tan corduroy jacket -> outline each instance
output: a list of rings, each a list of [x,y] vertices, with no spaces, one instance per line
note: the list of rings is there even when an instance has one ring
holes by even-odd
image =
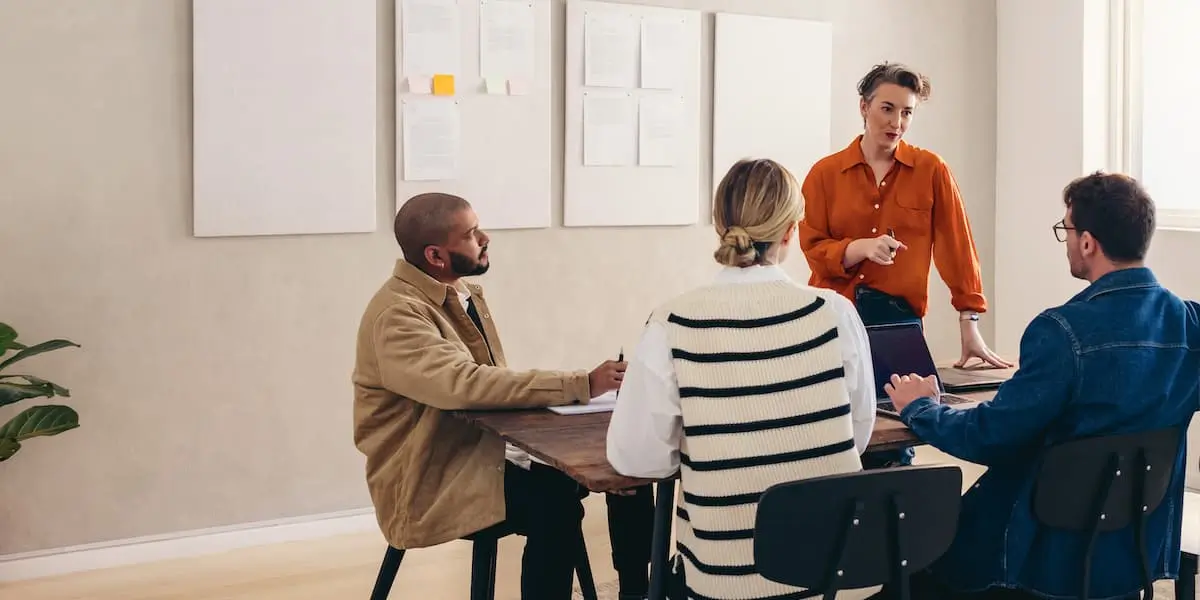
[[[360,323],[354,374],[354,437],[357,448],[367,457],[366,478],[381,529],[390,545],[401,549],[431,546],[453,540],[503,521],[505,517],[504,484],[505,445],[502,439],[451,416],[447,411],[470,409],[530,408],[588,402],[589,396],[588,372],[514,371],[507,369],[499,335],[479,285],[467,284],[487,336],[485,340],[460,304],[455,288],[437,281],[405,261],[398,261],[392,276],[372,298]]]

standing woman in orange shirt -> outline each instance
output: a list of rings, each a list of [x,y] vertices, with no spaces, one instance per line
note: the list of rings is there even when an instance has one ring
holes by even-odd
[[[960,314],[961,354],[956,366],[962,367],[973,357],[998,369],[1013,366],[988,349],[978,330],[978,315],[987,310],[977,254],[959,190],[948,165],[936,154],[901,140],[919,103],[929,98],[930,82],[925,76],[900,64],[878,64],[857,84],[865,132],[844,149],[816,162],[802,185],[806,215],[799,228],[799,240],[812,272],[809,285],[834,289],[853,301],[865,325],[921,320],[927,312],[930,263],[935,263],[951,294],[951,303]]]

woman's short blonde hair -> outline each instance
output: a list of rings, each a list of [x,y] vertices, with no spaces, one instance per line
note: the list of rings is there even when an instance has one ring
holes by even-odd
[[[719,184],[714,197],[713,218],[716,231],[721,241],[714,257],[718,263],[729,266],[746,267],[761,263],[767,250],[773,245],[781,241],[788,229],[802,218],[803,208],[799,184],[793,175],[782,165],[770,159],[744,159],[733,165]]]

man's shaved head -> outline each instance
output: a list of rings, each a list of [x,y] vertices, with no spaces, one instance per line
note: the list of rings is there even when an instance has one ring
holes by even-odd
[[[419,266],[424,264],[424,249],[430,245],[439,245],[445,243],[454,225],[454,217],[457,212],[470,208],[470,204],[462,197],[441,193],[428,193],[417,195],[409,199],[397,213],[394,223],[394,233],[406,260],[411,263]]]
[[[484,274],[488,269],[487,247],[490,239],[479,227],[477,216],[468,202],[459,196],[441,193],[428,193],[411,197],[397,213],[394,224],[394,232],[406,261],[440,281],[453,282],[460,277]]]

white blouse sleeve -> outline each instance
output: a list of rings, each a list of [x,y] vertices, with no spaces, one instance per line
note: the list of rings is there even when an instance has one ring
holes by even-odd
[[[618,473],[632,477],[661,479],[673,475],[679,468],[680,446],[683,430],[678,384],[673,365],[668,337],[664,325],[650,322],[629,362],[611,419],[607,437],[607,459]]]

